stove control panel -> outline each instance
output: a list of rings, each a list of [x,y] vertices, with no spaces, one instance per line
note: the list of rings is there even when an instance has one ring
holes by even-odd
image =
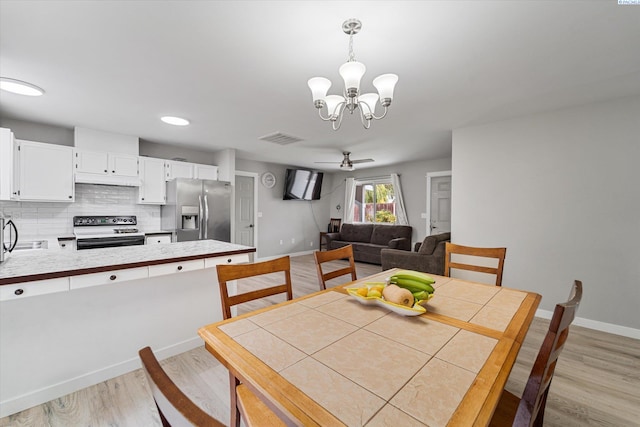
[[[119,225],[117,226],[126,225],[136,225],[137,221],[136,216],[73,216],[73,226],[110,226]]]

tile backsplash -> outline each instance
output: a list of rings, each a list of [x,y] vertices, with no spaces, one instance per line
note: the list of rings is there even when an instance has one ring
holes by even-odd
[[[138,187],[127,187],[89,184],[75,184],[75,199],[75,203],[22,202],[0,201],[0,213],[4,216],[12,219],[18,228],[20,241],[67,236],[73,236],[73,217],[80,215],[136,215],[139,229],[144,230],[160,230],[160,206],[154,205],[137,205]]]

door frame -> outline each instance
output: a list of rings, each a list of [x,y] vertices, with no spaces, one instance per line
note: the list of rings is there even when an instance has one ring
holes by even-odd
[[[452,170],[447,171],[431,172],[427,173],[426,177],[427,181],[426,196],[426,234],[427,236],[431,235],[430,221],[431,219],[431,197],[432,179],[436,177],[452,176]]]
[[[256,248],[256,252],[257,254],[258,243],[257,245],[258,229],[258,188],[259,174],[254,172],[241,171],[237,170],[235,172],[235,176],[253,177],[253,203],[254,209],[253,215],[254,219],[253,236],[254,247]],[[234,211],[234,223],[236,222],[235,213]],[[235,229],[234,231],[234,242],[235,240]],[[234,194],[235,192],[235,185],[234,187]],[[235,200],[235,193],[234,198]]]

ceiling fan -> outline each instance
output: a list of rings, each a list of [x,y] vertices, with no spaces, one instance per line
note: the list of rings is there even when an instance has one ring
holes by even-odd
[[[350,157],[351,152],[345,151],[343,153],[343,160],[339,164],[340,168],[344,170],[351,171],[355,169],[353,164],[365,163],[374,161],[374,159],[359,159],[351,160]],[[317,163],[337,163],[335,162],[314,162]]]

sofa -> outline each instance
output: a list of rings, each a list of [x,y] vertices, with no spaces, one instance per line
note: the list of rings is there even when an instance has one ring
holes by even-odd
[[[411,243],[412,227],[404,225],[359,223],[357,224],[343,224],[338,233],[327,233],[325,236],[328,250],[335,249],[349,245],[353,245],[354,260],[374,264],[381,265],[381,250],[388,248],[404,252],[410,252],[411,248]]]
[[[421,242],[416,243],[413,252],[393,249],[390,248],[381,250],[381,261],[382,269],[399,268],[412,270],[439,275],[444,275],[445,253],[446,242],[450,241],[451,237],[451,232],[428,236]]]

